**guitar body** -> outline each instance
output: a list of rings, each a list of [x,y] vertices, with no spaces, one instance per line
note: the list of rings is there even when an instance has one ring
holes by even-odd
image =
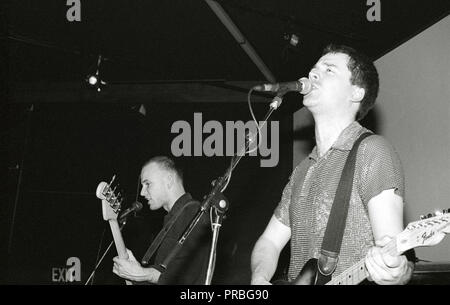
[[[299,274],[295,280],[291,282],[283,280],[278,280],[273,283],[275,285],[323,285],[331,279],[331,275],[322,279],[319,275],[317,266],[318,260],[314,258],[310,258],[305,264]]]

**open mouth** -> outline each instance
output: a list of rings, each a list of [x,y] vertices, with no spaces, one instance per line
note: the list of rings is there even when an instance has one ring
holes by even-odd
[[[309,96],[311,93],[317,89],[319,88],[314,84],[312,84],[311,89],[305,96]]]
[[[310,91],[307,95],[311,94],[312,92],[320,88],[315,84],[313,83],[311,86],[311,90]]]

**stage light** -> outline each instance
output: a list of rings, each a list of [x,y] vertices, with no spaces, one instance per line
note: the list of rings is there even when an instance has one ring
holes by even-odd
[[[141,113],[144,117],[146,114],[146,108],[142,103],[139,108],[139,113]]]
[[[298,47],[299,41],[300,43],[299,35],[296,34],[291,32],[286,32],[283,37],[284,39],[284,40],[288,41],[289,45],[290,46],[295,48]]]
[[[297,46],[299,42],[299,38],[296,34],[292,34],[289,41],[290,44],[295,47]]]
[[[98,80],[97,76],[93,75],[89,77],[88,80],[89,84],[91,85],[95,85],[98,81]]]
[[[102,55],[99,55],[98,57],[96,71],[94,74],[87,75],[86,80],[90,86],[94,88],[98,92],[100,92],[103,86],[105,86],[107,83],[100,78],[100,67],[102,60]]]

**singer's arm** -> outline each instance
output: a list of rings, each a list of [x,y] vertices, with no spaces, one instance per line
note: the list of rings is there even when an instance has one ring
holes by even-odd
[[[161,272],[156,269],[151,267],[147,268],[142,267],[136,259],[131,251],[127,249],[127,251],[129,258],[127,259],[121,259],[118,257],[113,258],[114,263],[113,270],[114,273],[121,277],[132,281],[141,282],[145,281],[156,284],[158,282]]]
[[[256,243],[252,252],[251,261],[251,267],[252,273],[251,284],[254,285],[270,284],[270,281],[276,270],[280,253],[291,237],[291,232],[290,228],[281,223],[275,216],[272,216],[271,220],[263,233]]]

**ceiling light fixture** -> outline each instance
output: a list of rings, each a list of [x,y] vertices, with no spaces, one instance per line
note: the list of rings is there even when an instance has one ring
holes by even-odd
[[[105,86],[107,83],[100,78],[100,73],[99,73],[102,60],[102,56],[101,53],[98,57],[96,71],[94,74],[91,74],[87,75],[86,80],[87,82],[91,87],[95,88],[97,92],[100,92],[103,86]]]
[[[284,38],[287,42],[288,40],[289,45],[293,47],[297,47],[299,43],[299,36],[297,34],[293,33],[286,33],[284,34]]]

